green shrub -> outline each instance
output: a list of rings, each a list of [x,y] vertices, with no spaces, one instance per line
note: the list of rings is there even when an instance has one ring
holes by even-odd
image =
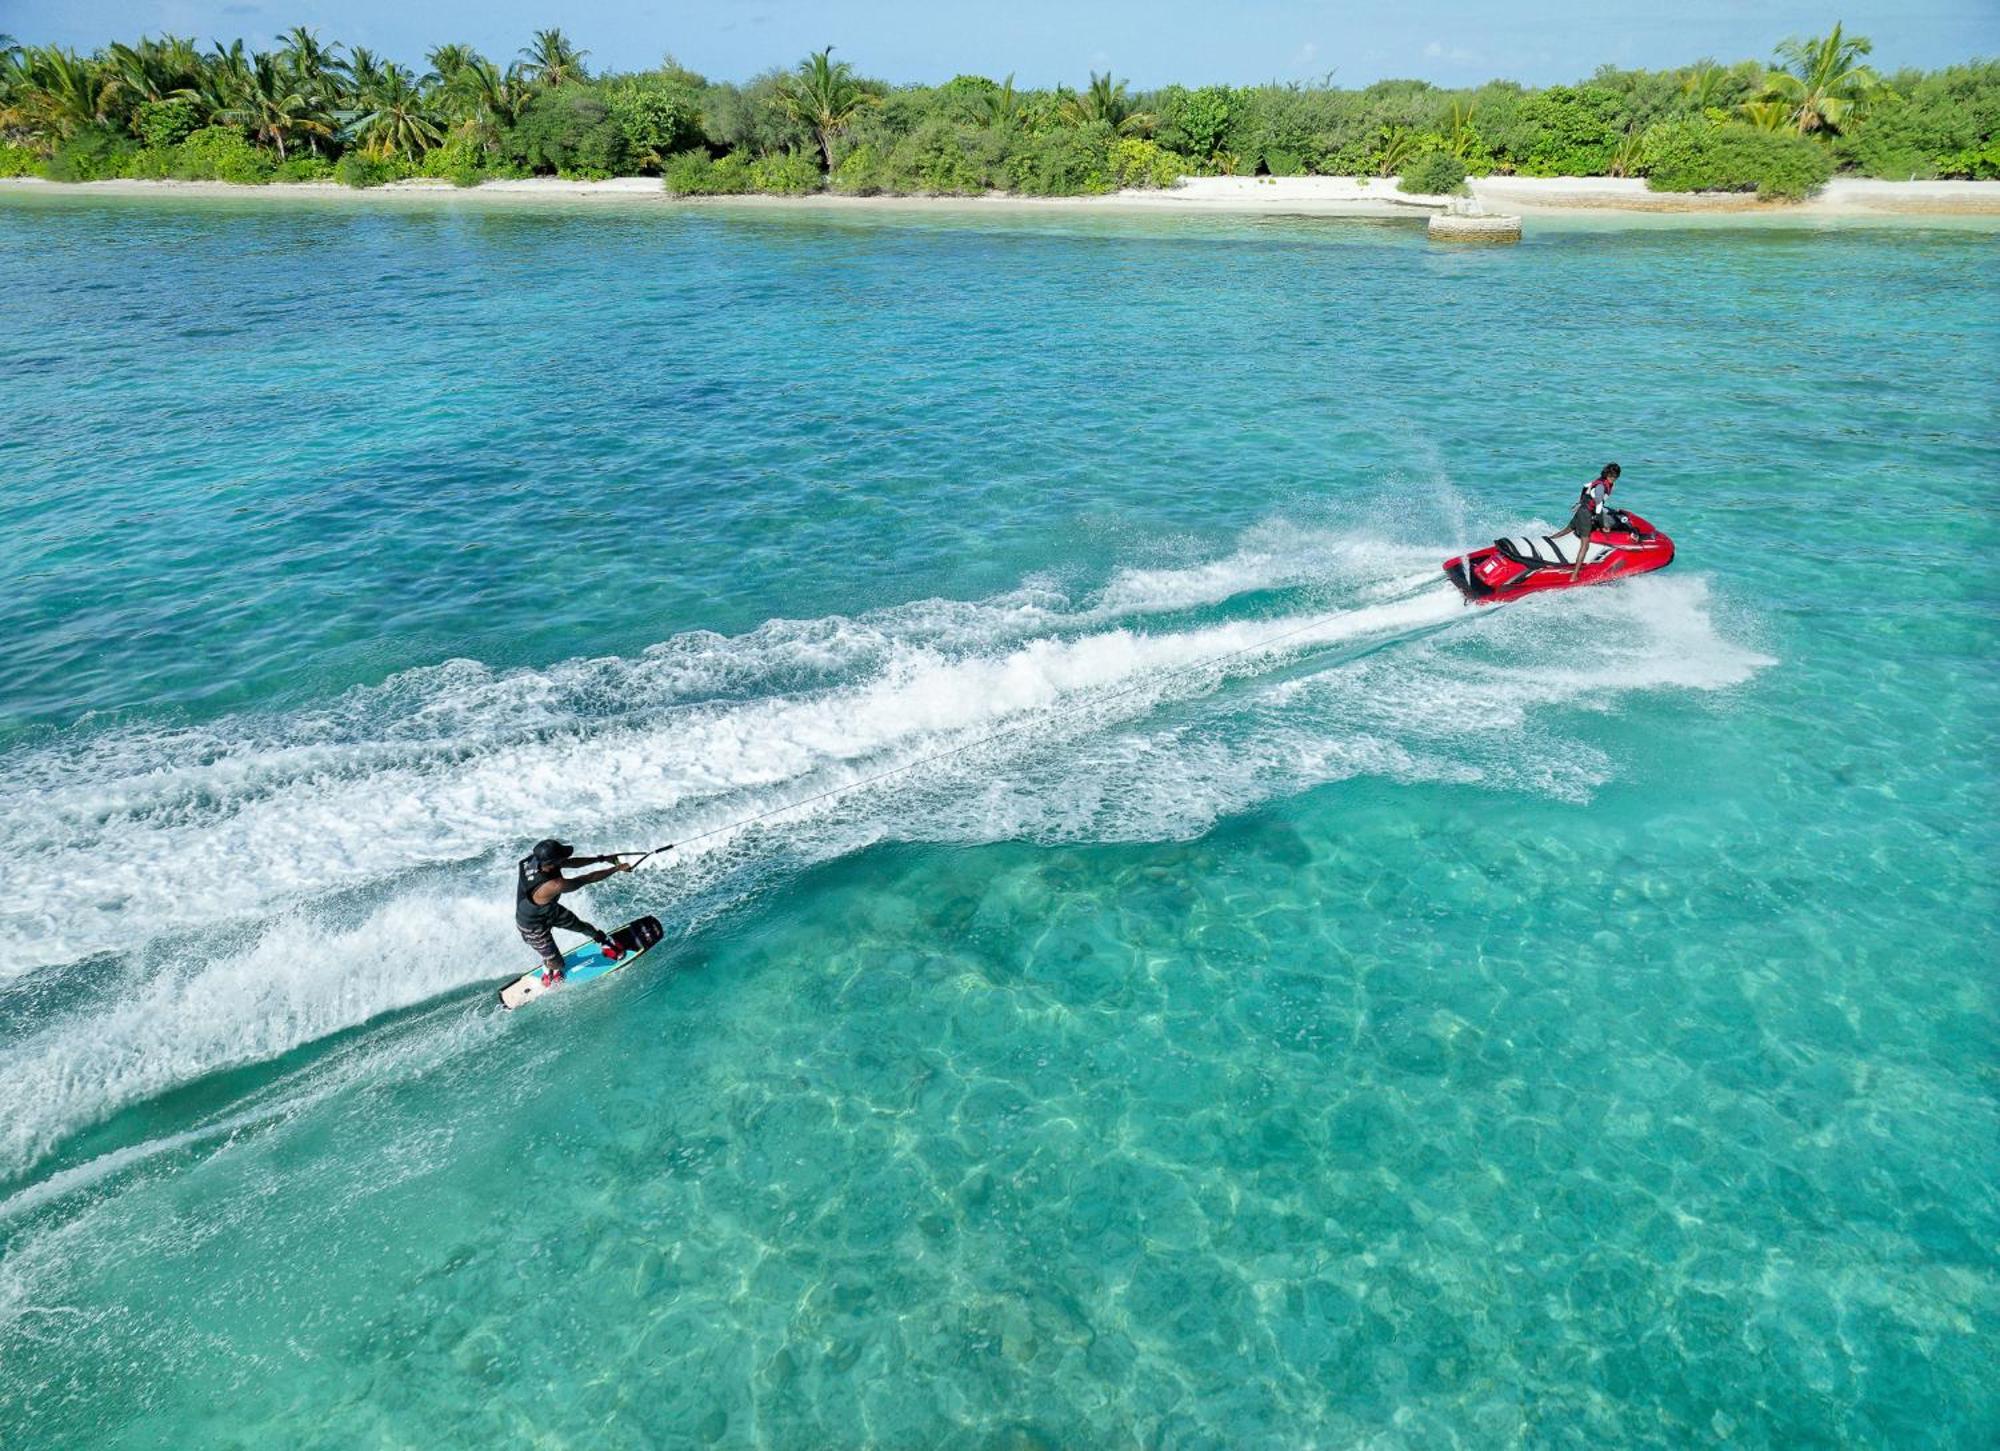
[[[372,156],[358,149],[344,154],[334,168],[334,179],[344,185],[358,189],[372,188],[391,182],[407,179],[413,172],[408,163],[396,158]]]
[[[1754,179],[1757,196],[1769,200],[1803,200],[1823,188],[1834,172],[1833,160],[1826,147],[1810,137],[1767,133],[1743,125],[1721,127],[1720,163],[1724,170],[1740,169],[1741,174]]]
[[[662,167],[664,189],[672,195],[706,195],[706,179],[713,160],[705,149],[692,149],[669,157]]]
[[[812,132],[787,113],[777,98],[786,73],[769,71],[743,87],[722,83],[708,85],[699,95],[701,130],[711,147],[724,151],[744,149],[756,154],[770,154],[788,149],[809,147],[817,144]]]
[[[185,140],[199,127],[200,115],[194,102],[181,96],[142,102],[135,112],[134,129],[146,148],[161,150],[171,148]]]
[[[979,148],[988,133],[940,119],[927,122],[895,145],[876,176],[881,189],[905,193],[968,195],[988,191],[992,181]]]
[[[1398,182],[1398,190],[1408,193],[1432,195],[1462,194],[1466,191],[1467,166],[1458,157],[1443,149],[1429,149],[1421,153],[1403,169]]]
[[[1968,147],[1961,151],[1939,159],[1936,170],[1938,175],[1953,179],[2000,180],[2000,135],[1988,140],[1981,147]]]
[[[669,192],[682,196],[737,195],[752,190],[753,163],[747,151],[734,151],[718,160],[702,150],[691,150],[669,158],[664,171],[664,185]]]
[[[1002,88],[988,77],[962,74],[932,91],[931,113],[957,124],[980,125],[987,119],[993,100]]]
[[[1500,163],[1492,145],[1476,125],[1467,124],[1454,136],[1448,139],[1440,138],[1444,143],[1443,147],[1462,162],[1469,176],[1478,177],[1489,175],[1499,169]]]
[[[820,190],[824,180],[815,154],[801,149],[796,149],[758,159],[750,164],[749,188],[755,192],[783,195],[806,195]]]
[[[1376,93],[1340,93],[1289,86],[1264,86],[1239,89],[1229,95],[1226,132],[1214,159],[1227,152],[1249,166],[1275,175],[1324,174],[1361,165],[1370,143],[1392,113],[1399,115],[1410,108],[1407,96],[1370,99]],[[1159,139],[1172,148],[1181,144],[1182,137],[1162,132]]]
[[[861,144],[853,147],[843,156],[828,179],[831,190],[848,195],[875,195],[891,188],[885,158],[871,144]]]
[[[623,136],[623,155],[634,165],[655,170],[663,167],[667,158],[701,142],[699,105],[693,90],[679,83],[651,84],[626,83],[610,95],[609,114]]]
[[[1158,107],[1160,123],[1155,139],[1163,147],[1206,164],[1222,149],[1236,107],[1235,92],[1228,86],[1212,85],[1193,90],[1172,85],[1162,93]]]
[[[1601,175],[1625,131],[1624,108],[1619,94],[1596,86],[1572,87],[1556,86],[1527,97],[1520,107],[1519,120],[1526,137],[1526,148],[1518,170],[1529,176],[1584,176]]]
[[[1977,126],[1968,108],[1951,96],[1937,96],[1924,106],[1892,91],[1877,97],[1860,123],[1848,127],[1833,143],[1835,154],[1842,164],[1871,177],[1898,180],[1935,177],[1944,158],[1977,142]]]
[[[1040,137],[1065,129],[1068,123],[1064,96],[1053,91],[1035,90],[1017,96],[1017,126],[1029,136]]]
[[[1754,191],[1763,199],[1801,200],[1819,189],[1831,177],[1834,161],[1826,148],[1811,138],[1790,133],[1766,132],[1737,122],[1715,127],[1703,121],[1678,121],[1655,126],[1646,133],[1640,152],[1649,189],[1661,191]]]
[[[158,180],[171,177],[177,158],[177,148],[142,147],[127,158],[123,175],[135,179]]]
[[[473,187],[486,179],[489,173],[484,146],[472,136],[461,132],[452,135],[440,145],[425,153],[417,167],[417,174],[423,177],[448,180],[459,187]]]
[[[1687,93],[1684,88],[1685,73],[1678,70],[1624,70],[1610,64],[1602,64],[1591,78],[1591,87],[1615,95],[1620,103],[1619,130],[1642,132],[1653,124],[1676,117],[1687,108]]]
[[[175,148],[170,173],[180,180],[217,180],[242,184],[260,184],[270,179],[274,163],[270,154],[257,148],[240,132],[227,127],[211,126],[194,131]]]
[[[719,195],[734,195],[752,191],[753,170],[755,163],[749,151],[735,150],[714,161],[710,174]]]
[[[85,182],[121,177],[130,159],[139,149],[128,136],[100,123],[81,126],[60,144],[41,167],[42,174],[56,182]]]
[[[1083,127],[1059,129],[1027,136],[1008,159],[1004,170],[1014,190],[1023,194],[1041,196],[1099,194],[1116,189],[1108,154],[1113,135],[1110,126],[1094,123]]]
[[[1676,175],[1692,166],[1698,165],[1718,124],[1704,117],[1691,116],[1655,124],[1641,134],[1633,174],[1650,179],[1655,175]]]
[[[22,177],[37,174],[40,158],[27,147],[7,142],[0,142],[0,178]]]
[[[1855,161],[1853,169],[1863,176],[1885,180],[1928,180],[1940,176],[1941,159],[1931,154],[1917,150],[1900,150],[1877,146],[1870,148],[1865,160]]]
[[[2000,61],[1988,61],[1928,73],[1902,72],[1873,100],[1860,122],[1846,126],[1832,144],[1838,163],[1872,177],[1899,179],[1974,175],[1980,147],[2000,136]]]
[[[907,135],[929,120],[938,119],[949,121],[950,117],[936,117],[935,112],[935,89],[920,85],[889,88],[865,80],[858,83],[863,91],[877,96],[877,103],[866,108],[866,118],[877,121],[882,132],[891,136]]]
[[[1114,183],[1120,189],[1143,188],[1172,188],[1192,169],[1186,158],[1165,149],[1154,141],[1128,137],[1115,140],[1109,149],[1108,162]]]
[[[626,134],[604,92],[592,84],[578,82],[539,92],[525,105],[517,123],[505,132],[504,147],[506,158],[535,173],[554,173],[569,177],[602,178],[626,169],[630,160]]]
[[[292,155],[276,166],[271,175],[273,181],[298,183],[334,180],[336,173],[335,163],[326,157],[307,153]]]
[[[1469,123],[1476,131],[1487,172],[1512,173],[1519,170],[1530,148],[1534,132],[1528,120],[1522,117],[1528,94],[1519,84],[1494,80],[1461,98],[1469,117]],[[1468,169],[1476,175],[1485,173],[1471,163],[1471,156],[1467,153]],[[1450,115],[1441,115],[1439,120],[1448,130]]]

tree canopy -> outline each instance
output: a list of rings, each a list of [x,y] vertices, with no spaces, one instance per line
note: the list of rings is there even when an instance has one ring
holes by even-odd
[[[972,73],[935,85],[894,85],[868,77],[829,47],[741,84],[706,79],[671,61],[644,72],[591,71],[588,53],[558,28],[543,29],[504,64],[460,43],[437,44],[418,69],[294,26],[265,51],[167,36],[111,44],[90,55],[0,37],[0,172],[82,180],[106,176],[212,176],[241,182],[335,177],[361,185],[421,174],[469,183],[502,175],[659,173],[674,191],[1096,192],[1132,185],[1169,185],[1183,175],[1620,175],[1746,185],[1780,196],[1835,170],[1882,177],[2000,177],[2000,61],[1883,76],[1867,65],[1871,43],[1835,24],[1826,34],[1776,43],[1769,64],[1701,58],[1664,72],[1602,67],[1577,83],[1532,89],[1504,81],[1450,90],[1407,79],[1347,90],[1329,85],[1171,86],[1136,93],[1108,67],[1080,88],[1027,89]]]

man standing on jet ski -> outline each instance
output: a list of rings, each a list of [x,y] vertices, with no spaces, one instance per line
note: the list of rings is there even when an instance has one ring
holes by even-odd
[[[542,961],[545,986],[564,976],[563,957],[551,934],[556,927],[587,936],[609,952],[612,940],[597,927],[581,919],[561,904],[560,896],[632,869],[637,864],[608,857],[576,857],[573,847],[552,838],[541,840],[517,866],[516,921],[520,936]],[[564,878],[561,867],[584,866],[608,863],[601,870],[574,878]]]
[[[1616,511],[1609,509],[1608,498],[1621,472],[1620,466],[1614,461],[1605,465],[1598,476],[1582,489],[1569,525],[1551,538],[1573,535],[1578,539],[1579,545],[1571,578],[1574,584],[1585,562],[1591,535],[1598,528],[1610,529],[1616,525]]]

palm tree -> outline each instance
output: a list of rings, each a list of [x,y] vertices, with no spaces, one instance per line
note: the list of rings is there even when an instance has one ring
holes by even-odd
[[[482,60],[477,51],[471,46],[459,44],[445,44],[432,49],[427,55],[426,59],[439,82],[446,87],[450,87],[455,77],[468,66]]]
[[[212,116],[219,116],[242,105],[250,83],[251,62],[245,54],[242,41],[237,39],[227,50],[217,42],[197,71],[192,84],[184,93],[194,99]]]
[[[160,45],[150,39],[142,39],[135,45],[112,43],[103,54],[109,83],[118,93],[132,97],[136,103],[159,102],[173,92],[183,78],[173,74],[163,62]]]
[[[1452,100],[1445,115],[1445,132],[1446,148],[1451,154],[1463,161],[1480,137],[1472,125],[1477,102],[1466,100]]]
[[[1383,127],[1377,139],[1377,175],[1383,177],[1397,175],[1414,156],[1417,148],[1417,138],[1407,127]]]
[[[1638,171],[1644,156],[1644,145],[1641,134],[1637,131],[1628,129],[1611,152],[1606,165],[1606,176],[1621,178],[1631,177]]]
[[[304,26],[296,26],[286,33],[279,55],[300,82],[317,92],[323,93],[345,78],[345,68],[338,58],[339,44],[321,45],[313,32]]]
[[[293,72],[277,55],[259,52],[252,58],[243,90],[234,104],[218,113],[221,119],[246,129],[257,139],[273,146],[281,163],[286,159],[286,140],[295,133],[315,137],[331,137],[335,132],[326,115],[306,96]]]
[[[1138,110],[1127,94],[1127,81],[1114,81],[1108,70],[1102,77],[1092,71],[1090,86],[1084,94],[1067,96],[1063,106],[1065,117],[1077,124],[1103,122],[1122,134],[1150,130],[1156,123],[1156,117]]]
[[[1014,83],[1014,73],[1010,72],[1000,86],[986,94],[984,98],[985,125],[994,130],[1010,131],[1019,123],[1020,105]]]
[[[195,40],[190,37],[166,35],[160,41],[151,43],[158,64],[169,73],[181,79],[185,85],[192,85],[203,69],[204,61]]]
[[[1796,110],[1792,103],[1782,100],[1754,100],[1742,103],[1739,108],[1748,124],[1756,130],[1775,133],[1796,131]]]
[[[495,139],[501,127],[516,120],[529,89],[518,64],[503,74],[495,64],[476,54],[444,79],[440,93],[445,118],[461,133],[488,141]]]
[[[877,104],[879,98],[859,85],[850,62],[830,62],[831,45],[801,62],[794,73],[784,76],[779,83],[778,100],[785,113],[815,133],[827,171],[833,170],[833,143],[865,108]]]
[[[339,44],[321,45],[312,31],[303,26],[296,26],[285,35],[279,55],[306,103],[315,113],[330,123],[348,114],[343,88],[347,80],[347,68],[338,58]],[[321,131],[308,131],[308,144],[314,155],[318,154]]]
[[[442,131],[430,115],[426,99],[408,69],[393,63],[384,66],[370,91],[360,97],[364,112],[356,124],[356,132],[369,154],[383,158],[421,155],[442,141]]]
[[[22,48],[9,63],[10,78],[5,108],[0,110],[0,126],[24,129],[61,140],[73,135],[78,129],[103,119],[102,103],[106,98],[104,79],[92,62],[55,46]]]
[[[26,84],[25,53],[11,35],[0,35],[0,140],[28,139],[23,133],[26,128],[25,119],[16,114],[18,99]]]
[[[1681,71],[1680,90],[1692,110],[1700,112],[1721,104],[1730,72],[1711,58],[1704,58]]]
[[[372,89],[379,81],[382,74],[383,62],[370,50],[364,47],[356,46],[351,49],[347,68],[353,92],[357,98],[362,92]]]
[[[552,88],[574,81],[588,79],[588,73],[583,63],[588,52],[576,49],[558,28],[536,31],[532,44],[520,52],[524,76],[537,86]]]
[[[151,39],[143,38],[135,45],[113,43],[102,53],[103,91],[107,100],[123,113],[128,129],[135,135],[141,135],[142,106],[162,101],[174,94],[191,78],[173,72],[163,53],[164,47]]]
[[[1860,60],[1872,51],[1872,42],[1864,36],[1845,37],[1838,23],[1827,36],[1808,39],[1787,39],[1775,52],[1785,67],[1767,74],[1763,100],[1781,102],[1791,106],[1794,127],[1802,134],[1819,131],[1838,133],[1846,121],[1860,118],[1881,83],[1874,71]]]

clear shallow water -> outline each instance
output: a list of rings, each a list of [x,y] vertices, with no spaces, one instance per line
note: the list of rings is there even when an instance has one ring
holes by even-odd
[[[1986,229],[1537,229],[1520,249],[1444,253],[1407,227],[1271,221],[182,207],[9,198],[0,215],[8,549],[0,562],[0,847],[13,863],[0,976],[0,1429],[25,1444],[1122,1445],[1985,1444],[1996,1430],[1993,954],[1996,252]],[[596,989],[503,1019],[490,991],[516,965],[504,871],[522,844],[557,827],[608,848],[688,835],[1006,728],[1013,733],[595,890],[591,916],[660,911],[678,944]],[[1444,553],[1560,512],[1603,456],[1626,464],[1620,498],[1676,535],[1677,566],[1627,588],[1471,616],[1433,582]]]

